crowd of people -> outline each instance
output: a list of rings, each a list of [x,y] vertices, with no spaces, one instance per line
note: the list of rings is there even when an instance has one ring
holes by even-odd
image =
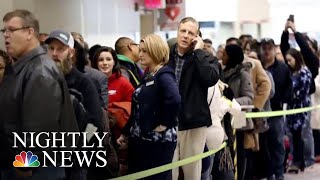
[[[1,31],[4,38],[6,50],[0,50],[0,144],[0,180],[25,179],[68,179],[72,180],[99,179],[106,179],[142,171],[187,158],[217,148],[225,141],[227,146],[213,155],[181,167],[153,175],[145,178],[162,180],[181,179],[189,180],[230,179],[249,180],[266,178],[279,180],[284,179],[284,172],[298,173],[320,161],[320,121],[319,110],[283,116],[264,118],[246,118],[244,126],[236,127],[236,122],[241,113],[241,107],[252,105],[253,109],[242,109],[242,111],[263,112],[307,107],[319,104],[320,89],[318,45],[316,41],[297,31],[294,22],[288,18],[282,33],[280,45],[276,45],[272,38],[255,39],[250,35],[242,35],[238,38],[231,37],[215,51],[210,39],[202,39],[199,23],[193,17],[187,17],[181,20],[177,29],[177,37],[166,41],[156,34],[149,34],[137,43],[127,37],[121,37],[112,45],[107,46],[98,44],[89,47],[80,33],[54,30],[48,34],[40,33],[39,22],[33,14],[26,10],[15,10],[7,13],[3,18],[4,27]],[[103,149],[107,152],[104,157],[108,162],[105,167],[88,166],[67,168],[50,166],[46,168],[20,168],[12,167],[15,155],[26,149],[20,146],[13,148],[13,132],[87,132],[108,133],[103,143]],[[292,32],[299,46],[299,50],[289,46],[289,28]],[[31,150],[39,157],[40,163],[42,150],[38,147]],[[88,142],[95,148],[94,144],[98,144],[98,139],[91,137]],[[87,150],[82,147],[84,142],[79,141],[75,150]],[[53,154],[56,149],[48,146],[45,150],[48,154]],[[67,138],[65,144],[72,144]]]

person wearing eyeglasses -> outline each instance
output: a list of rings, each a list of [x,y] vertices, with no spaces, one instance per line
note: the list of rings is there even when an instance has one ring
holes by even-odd
[[[115,50],[120,64],[122,75],[128,79],[135,88],[137,87],[142,79],[143,75],[142,69],[139,67],[138,63],[140,59],[139,56],[139,44],[136,43],[131,39],[127,37],[121,37],[116,41],[115,46]]]
[[[27,169],[15,168],[12,164],[16,155],[23,151],[29,151],[38,156],[39,162],[43,162],[43,151],[46,151],[52,158],[55,153],[56,148],[46,148],[45,150],[37,146],[31,149],[20,144],[14,149],[14,141],[13,132],[36,132],[35,137],[40,132],[59,132],[64,131],[77,132],[78,128],[66,82],[62,73],[58,68],[52,59],[47,56],[45,50],[41,46],[38,38],[39,32],[39,22],[32,13],[26,10],[15,10],[7,13],[3,18],[4,27],[1,31],[3,35],[6,49],[9,56],[16,59],[6,74],[5,78],[1,84],[0,93],[0,115],[1,119],[0,124],[0,170],[2,180],[25,179],[51,179],[53,180],[65,178],[65,169],[48,164],[48,168]],[[69,150],[72,142],[69,138],[65,139],[66,150]],[[33,141],[29,135],[26,140],[29,142]],[[57,159],[57,164],[61,163],[60,155]],[[46,139],[42,139],[39,144],[44,144]]]

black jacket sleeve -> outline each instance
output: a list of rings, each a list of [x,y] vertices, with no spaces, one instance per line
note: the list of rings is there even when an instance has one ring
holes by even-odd
[[[100,106],[99,100],[99,96],[92,81],[85,77],[81,83],[82,83],[83,92],[84,100],[83,104],[88,113],[88,122],[94,124],[97,128],[98,126],[98,130],[103,130],[103,126],[102,117],[103,117],[102,110]]]
[[[175,77],[173,73],[164,73],[160,75],[159,75],[158,79],[160,88],[160,90],[163,94],[162,98],[163,98],[161,103],[163,104],[163,118],[160,123],[160,124],[165,126],[169,128],[177,125],[176,118],[178,114],[179,107],[181,100],[181,99]]]
[[[293,89],[291,77],[289,70],[288,68],[286,72],[284,72],[285,77],[286,76],[285,81],[286,85],[283,87],[286,87],[286,89],[281,91],[283,91],[283,99],[282,103],[290,103],[292,101],[293,93]]]
[[[218,65],[214,64],[209,65],[211,64],[209,62],[214,60],[214,56],[201,49],[198,49],[194,51],[195,57],[196,55],[196,60],[195,60],[198,70],[201,82],[203,85],[204,86],[208,88],[216,84],[219,79]]]
[[[287,31],[283,31],[281,38],[280,47],[282,53],[285,58],[286,53],[290,48],[289,41],[288,43],[289,37],[289,32]]]
[[[121,132],[125,137],[129,137],[130,135],[130,130],[133,125],[134,121],[133,113],[136,106],[137,106],[136,102],[132,100],[131,103],[131,113],[128,120],[126,124],[122,130],[122,132]]]
[[[301,50],[302,55],[304,59],[306,65],[311,72],[313,80],[318,74],[319,62],[319,61],[318,57],[313,53],[307,42],[303,36],[300,32],[297,32],[293,35],[295,35],[295,38]]]

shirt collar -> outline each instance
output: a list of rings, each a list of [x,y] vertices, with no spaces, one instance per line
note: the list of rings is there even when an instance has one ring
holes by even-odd
[[[35,57],[42,54],[46,54],[46,51],[40,46],[39,46],[35,48],[22,57],[17,60],[16,63],[13,64],[13,69],[15,73],[17,73],[22,70],[25,65],[31,60]]]

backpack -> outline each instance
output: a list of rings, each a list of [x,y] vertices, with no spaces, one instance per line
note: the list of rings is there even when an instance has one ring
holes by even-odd
[[[74,109],[74,111],[76,118],[78,126],[80,132],[82,132],[85,130],[86,126],[88,123],[88,114],[83,104],[83,100],[84,100],[82,93],[77,90],[73,88],[69,88],[69,90],[71,101],[73,105]]]

